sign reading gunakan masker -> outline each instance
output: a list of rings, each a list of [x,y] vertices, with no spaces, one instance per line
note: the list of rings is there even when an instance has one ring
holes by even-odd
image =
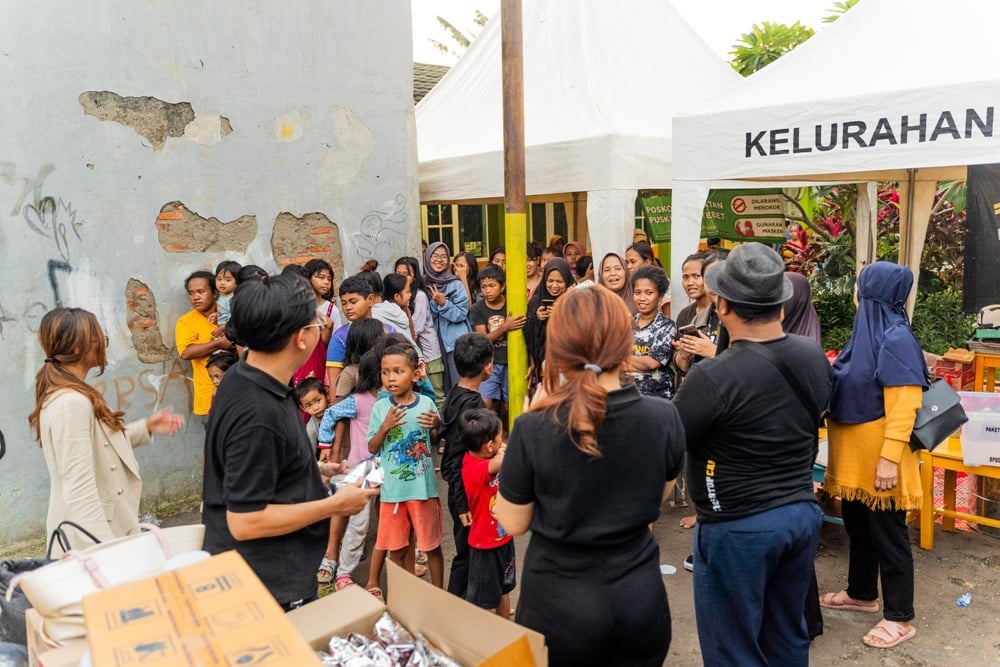
[[[786,227],[784,215],[784,198],[780,189],[746,191],[726,190],[712,190],[703,210],[700,238],[721,238],[734,241],[761,241],[767,243],[779,243],[786,239]],[[672,199],[669,195],[641,199],[643,211],[653,242],[668,242],[671,235],[671,211]]]

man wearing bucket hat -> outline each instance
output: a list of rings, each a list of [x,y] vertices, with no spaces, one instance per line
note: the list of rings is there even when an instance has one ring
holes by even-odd
[[[782,333],[782,304],[793,295],[780,255],[765,245],[751,242],[735,249],[726,260],[714,264],[705,277],[719,317],[731,336],[729,349],[692,367],[674,399],[688,435],[688,488],[699,518],[694,538],[694,598],[701,651],[705,665],[808,665],[809,640],[803,611],[823,516],[812,489],[812,466],[816,458],[819,414],[826,409],[832,385],[831,368],[820,347],[811,339]]]

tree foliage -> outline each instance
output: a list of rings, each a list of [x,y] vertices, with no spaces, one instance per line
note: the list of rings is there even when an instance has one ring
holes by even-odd
[[[765,22],[753,25],[751,31],[742,35],[739,41],[734,44],[730,53],[731,57],[730,64],[741,76],[748,76],[768,65],[810,38],[815,31],[797,21],[792,25]]]
[[[823,19],[823,23],[833,23],[842,16],[850,9],[856,5],[861,0],[847,0],[843,1],[834,2],[833,6],[828,11],[832,12]]]
[[[438,15],[436,19],[453,44],[449,45],[448,43],[433,39],[429,39],[434,48],[443,54],[450,54],[456,57],[460,57],[476,37],[481,29],[488,22],[488,17],[476,8],[472,21],[474,28],[463,30],[459,28],[453,23]]]

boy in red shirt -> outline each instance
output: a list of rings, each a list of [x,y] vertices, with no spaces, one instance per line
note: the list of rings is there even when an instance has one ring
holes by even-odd
[[[512,538],[497,521],[493,514],[498,486],[497,474],[501,467],[506,447],[502,439],[502,422],[496,414],[487,409],[475,409],[464,414],[461,419],[463,440],[468,448],[462,463],[462,477],[472,521],[469,530],[469,579],[466,600],[482,608],[495,612],[504,619],[510,616],[509,593],[515,588],[515,552]]]

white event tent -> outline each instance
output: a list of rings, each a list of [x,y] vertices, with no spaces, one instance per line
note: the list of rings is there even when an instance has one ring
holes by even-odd
[[[840,19],[789,54],[716,97],[673,117],[674,153],[672,229],[672,270],[678,275],[680,260],[697,246],[703,207],[710,188],[794,186],[823,183],[867,183],[859,188],[858,263],[873,260],[874,228],[870,220],[876,181],[900,181],[901,233],[900,260],[917,273],[937,181],[966,178],[966,165],[1000,162],[997,107],[1000,102],[1000,61],[995,54],[996,26],[1000,24],[1000,3],[960,0],[943,3],[936,0],[863,0]],[[686,296],[673,292],[675,304],[686,302]]]
[[[710,49],[666,0],[533,0],[523,5],[523,40],[526,165],[526,192],[530,196],[586,192],[591,252],[598,258],[611,251],[622,252],[631,242],[636,190],[671,186],[671,118],[674,113],[737,84],[740,77]],[[491,20],[458,63],[416,107],[421,202],[500,202],[503,196],[501,43],[499,14]]]

